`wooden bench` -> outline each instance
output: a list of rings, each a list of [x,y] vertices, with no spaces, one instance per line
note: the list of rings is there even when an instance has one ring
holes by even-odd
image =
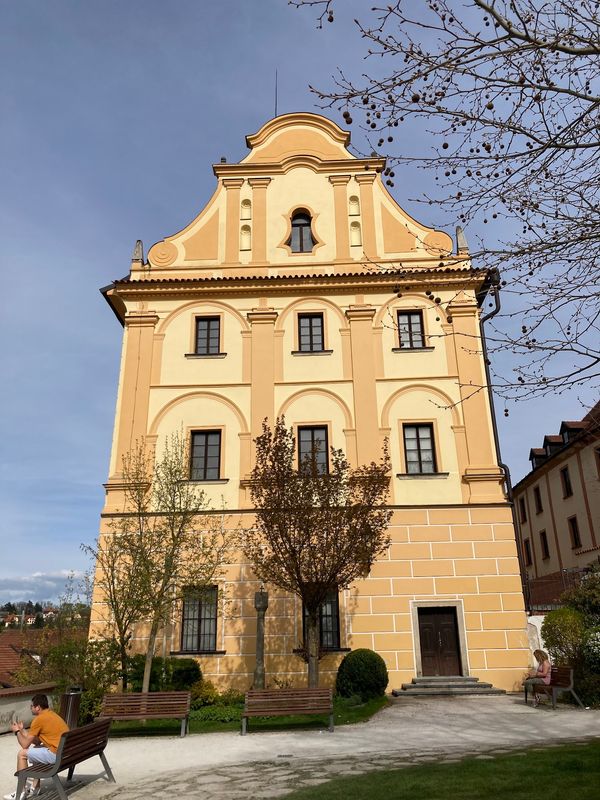
[[[27,779],[51,778],[54,786],[61,800],[67,800],[67,794],[57,774],[68,769],[67,780],[71,780],[76,765],[94,756],[100,756],[108,781],[116,782],[104,753],[107,743],[111,719],[105,719],[63,733],[57,751],[55,763],[46,765],[33,765],[14,773],[18,779],[16,794],[18,800],[25,788]]]
[[[104,696],[101,711],[98,719],[109,718],[116,720],[181,719],[181,736],[184,737],[188,731],[191,700],[191,693],[183,691],[174,691],[172,692],[132,693],[124,694],[108,694]]]
[[[549,684],[535,684],[532,686],[534,699],[539,695],[551,696],[553,709],[555,709],[558,696],[563,693],[570,692],[573,696],[581,708],[585,708],[580,699],[575,692],[573,686],[573,669],[568,666],[551,666],[551,679]],[[527,693],[528,687],[525,685],[525,700],[527,703]]]
[[[254,717],[327,714],[329,718],[329,731],[333,733],[334,725],[332,689],[308,689],[302,688],[300,689],[261,690],[249,690],[245,697],[245,707],[242,716],[241,736],[247,733],[248,717]]]

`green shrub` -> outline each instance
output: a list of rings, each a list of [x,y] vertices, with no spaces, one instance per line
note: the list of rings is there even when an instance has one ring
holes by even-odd
[[[572,608],[582,613],[586,619],[586,624],[590,627],[596,627],[600,626],[600,565],[593,565],[587,574],[583,575],[578,586],[564,593],[561,597],[561,602],[565,603],[568,607]]]
[[[192,711],[190,715],[191,719],[205,721],[224,722],[241,721],[241,716],[243,709],[243,705],[209,705]]]
[[[229,688],[221,693],[219,697],[219,704],[226,706],[244,705],[245,700],[245,693],[241,692],[233,688]]]
[[[358,649],[347,654],[342,661],[339,667],[336,680],[336,693],[343,697],[351,697],[355,695],[359,695],[363,703],[372,698],[383,696],[388,683],[388,673],[384,660],[374,651],[367,649]]]
[[[219,700],[219,693],[215,686],[208,680],[202,679],[193,684],[191,688],[191,708],[195,710],[205,707],[217,704]]]
[[[201,670],[197,661],[192,658],[168,658],[154,657],[152,661],[149,690],[150,692],[161,691],[168,691],[187,690],[191,689],[192,685],[202,678]],[[142,688],[145,662],[145,654],[136,654],[129,659],[129,686],[135,692],[140,692]]]
[[[221,693],[217,689],[209,680],[199,680],[191,688],[191,709],[197,710],[212,706],[229,706],[243,705],[244,701],[244,694],[232,688],[228,689]]]
[[[563,607],[548,613],[545,617],[541,630],[542,638],[555,664],[560,665],[570,665],[576,668],[583,663],[586,642],[588,635],[583,614],[577,610],[567,607]]]
[[[202,675],[200,667],[197,661],[192,658],[178,658],[176,659],[170,659],[171,663],[171,688],[173,691],[184,690],[189,690],[198,681],[202,679]]]

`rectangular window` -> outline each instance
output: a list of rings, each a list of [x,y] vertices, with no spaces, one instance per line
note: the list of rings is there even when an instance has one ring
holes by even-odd
[[[573,495],[573,491],[568,467],[564,467],[564,468],[560,470],[560,475],[563,493],[564,499]]]
[[[338,591],[333,591],[328,596],[320,608],[320,645],[322,649],[336,650],[340,648],[339,602]],[[306,611],[304,611],[303,619],[304,627],[304,637],[306,642]]]
[[[189,652],[198,652],[205,651],[212,652],[216,650],[217,617],[217,608],[218,590],[216,586],[211,586],[201,590],[189,589],[185,591],[183,606],[181,650]]]
[[[221,431],[201,431],[192,433],[190,478],[192,480],[199,481],[220,480],[221,443]]]
[[[309,314],[298,314],[298,348],[300,352],[319,352],[324,350],[324,322],[322,313],[313,313]]]
[[[398,311],[398,322],[399,340],[400,348],[412,349],[416,349],[425,347],[425,341],[423,327],[423,315],[421,311],[416,311],[408,312]]]
[[[417,474],[434,473],[437,471],[435,458],[433,432],[433,426],[430,424],[420,424],[416,425],[408,424],[404,424],[403,429],[406,465],[406,470],[408,474]]]
[[[527,516],[526,509],[525,500],[522,496],[519,500],[519,508],[520,522],[525,523],[527,522]]]
[[[302,472],[311,472],[314,458],[314,468],[317,474],[328,474],[328,452],[327,429],[325,426],[298,427],[298,447],[299,469]]]
[[[213,317],[196,317],[196,340],[195,353],[199,355],[215,355],[220,353],[220,317]]]
[[[572,549],[578,549],[582,546],[578,524],[577,517],[575,516],[568,519],[568,523]]]
[[[524,551],[525,563],[528,567],[532,565],[532,555],[530,541],[528,538],[523,541]]]
[[[542,513],[543,509],[540,490],[537,485],[533,490],[535,510],[537,515],[538,514]]]
[[[541,551],[542,555],[542,559],[548,559],[550,556],[547,535],[545,529],[539,533],[540,539]]]

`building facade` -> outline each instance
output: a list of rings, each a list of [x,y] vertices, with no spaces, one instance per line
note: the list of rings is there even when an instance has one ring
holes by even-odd
[[[200,481],[217,509],[224,499],[231,520],[246,521],[252,516],[247,480],[253,463],[253,442],[264,422],[282,415],[295,430],[300,449],[319,443],[342,448],[353,466],[379,459],[386,438],[392,457],[390,547],[366,578],[340,590],[321,610],[322,681],[330,683],[347,648],[370,647],[382,655],[390,672],[390,688],[421,674],[473,675],[506,689],[518,688],[529,659],[524,608],[514,529],[496,453],[480,343],[480,307],[488,288],[488,274],[472,265],[463,240],[456,249],[451,238],[414,220],[397,205],[382,183],[383,158],[356,159],[348,150],[349,134],[324,117],[304,112],[275,117],[247,139],[249,154],[239,163],[215,164],[216,190],[207,204],[186,228],[152,246],[146,260],[139,242],[127,277],[102,290],[125,329],[112,452],[101,531],[122,500],[121,458],[141,436],[159,449],[167,434],[184,428],[192,450],[190,479]],[[171,653],[197,654],[205,676],[222,685],[250,686],[255,665],[255,577],[241,558],[227,569],[227,586],[214,588],[214,597],[200,608],[192,599],[174,612],[166,646]],[[302,641],[302,611],[297,600],[268,586],[271,598],[267,615],[265,648],[267,684],[277,675],[299,686],[305,681],[306,667],[295,651]],[[91,634],[102,624],[102,601],[95,597]],[[221,614],[217,598],[224,589],[231,601]]]
[[[556,604],[561,593],[572,586],[586,568],[600,557],[600,402],[580,421],[562,421],[558,435],[545,435],[542,447],[530,450],[531,470],[513,489],[518,522],[518,532],[526,581],[529,588],[530,604],[534,609],[543,610]]]

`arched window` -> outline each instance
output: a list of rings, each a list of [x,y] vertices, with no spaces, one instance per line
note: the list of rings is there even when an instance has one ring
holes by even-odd
[[[290,237],[287,242],[293,253],[300,253],[311,252],[316,242],[311,231],[311,218],[307,211],[298,211],[293,214],[291,223],[292,228]]]
[[[350,242],[351,246],[360,246],[362,243],[360,222],[352,222],[350,226]]]
[[[241,214],[240,218],[243,220],[251,220],[251,201],[248,199],[246,199],[241,202]]]
[[[359,198],[354,195],[349,198],[349,216],[356,216],[360,214],[360,209]]]
[[[242,225],[240,232],[240,251],[247,251],[251,250],[251,229],[249,225]]]

